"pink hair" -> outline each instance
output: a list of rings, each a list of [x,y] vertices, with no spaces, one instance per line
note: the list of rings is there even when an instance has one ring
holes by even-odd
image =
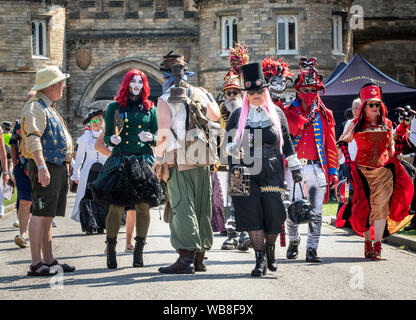
[[[283,139],[280,119],[276,110],[277,106],[273,102],[270,96],[269,90],[265,88],[264,99],[262,104],[269,116],[273,126],[277,132],[280,138],[279,144],[280,146],[280,151],[282,154]],[[248,116],[248,112],[250,107],[246,91],[243,96],[243,103],[238,124],[237,132],[234,138],[234,142],[242,143],[243,135],[243,130],[245,129]]]

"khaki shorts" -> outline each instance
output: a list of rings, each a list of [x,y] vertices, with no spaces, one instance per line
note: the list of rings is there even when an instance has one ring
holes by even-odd
[[[38,170],[34,160],[30,160],[27,167],[32,188],[32,215],[37,216],[53,217],[58,216],[65,216],[66,200],[68,189],[68,174],[67,167],[65,163],[61,166],[49,163],[46,163],[50,176],[50,184],[46,187],[42,187],[38,180]]]

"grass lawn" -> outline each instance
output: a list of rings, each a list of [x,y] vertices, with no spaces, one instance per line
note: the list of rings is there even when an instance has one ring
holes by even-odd
[[[338,207],[338,202],[331,202],[331,201],[327,203],[329,204],[324,204],[323,206],[322,213],[323,211],[323,216],[336,216]],[[400,231],[396,233],[399,235],[403,235],[412,237],[416,238],[416,230],[413,230],[409,231]]]
[[[4,199],[4,206],[6,206],[16,202],[17,198],[17,190],[15,187],[11,200]]]
[[[333,202],[329,201],[328,204],[324,204],[322,210],[323,216],[336,216],[338,208],[338,202]]]

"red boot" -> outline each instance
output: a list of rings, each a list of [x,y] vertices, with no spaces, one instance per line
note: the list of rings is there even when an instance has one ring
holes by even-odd
[[[374,245],[374,249],[373,260],[378,261],[382,260],[381,259],[381,249],[382,251],[381,245],[381,241],[376,241]]]
[[[372,241],[370,240],[365,240],[365,252],[364,252],[366,260],[367,259],[372,259],[374,254],[372,243]]]

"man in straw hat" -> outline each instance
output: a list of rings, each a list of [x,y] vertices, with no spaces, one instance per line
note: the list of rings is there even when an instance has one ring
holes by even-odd
[[[65,216],[66,198],[68,187],[68,168],[73,152],[73,142],[65,122],[56,110],[55,103],[62,97],[65,86],[65,80],[70,75],[62,73],[56,66],[49,66],[37,72],[36,77],[36,85],[31,89],[37,93],[23,107],[21,126],[22,140],[20,147],[22,154],[28,161],[27,168],[32,187],[32,217],[29,224],[29,233],[32,262],[28,276],[50,276],[56,274],[59,268],[65,272],[73,272],[75,268],[66,264],[59,264],[52,254],[52,234],[51,223],[54,216]]]

